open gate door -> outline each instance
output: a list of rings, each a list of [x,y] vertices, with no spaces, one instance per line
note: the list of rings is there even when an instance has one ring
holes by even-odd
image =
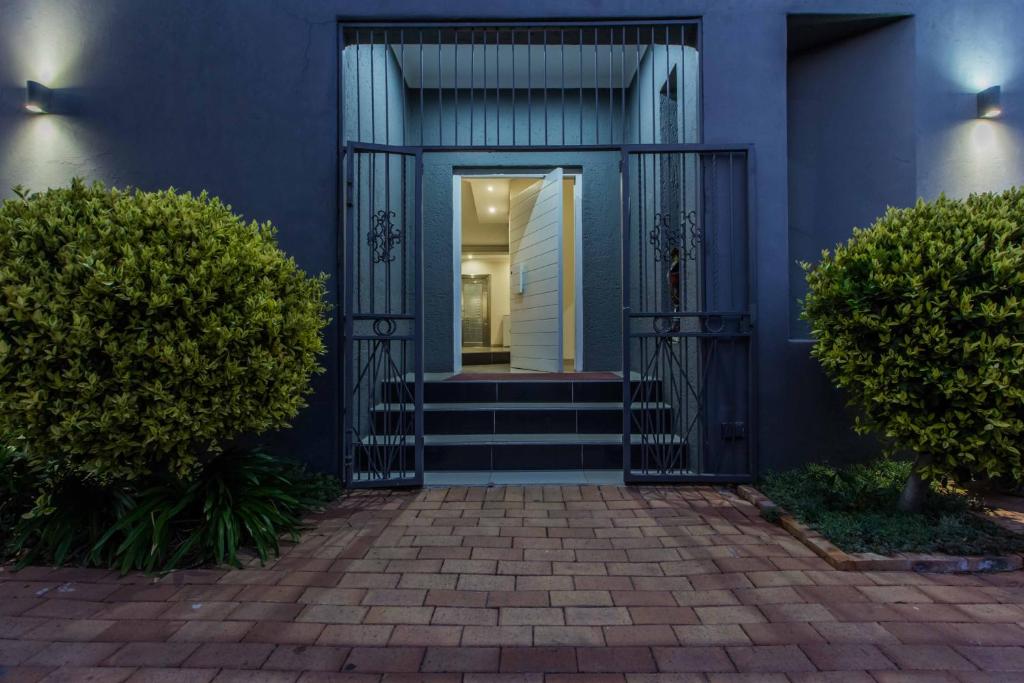
[[[623,199],[623,426],[624,478],[626,482],[749,481],[755,469],[754,390],[752,296],[752,243],[748,223],[750,175],[746,148],[708,149],[682,145],[624,148],[622,163]]]
[[[343,356],[342,401],[343,419],[342,452],[345,483],[352,487],[421,486],[423,478],[423,355],[422,154],[419,149],[352,143],[345,150],[343,257],[341,271],[344,278],[342,344]]]
[[[510,363],[512,367],[547,372],[563,372],[562,274],[563,206],[563,171],[558,167],[536,183],[510,197],[509,223],[511,302],[510,310],[511,334]]]

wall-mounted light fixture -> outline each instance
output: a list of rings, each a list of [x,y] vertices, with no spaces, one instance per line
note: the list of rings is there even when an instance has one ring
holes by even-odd
[[[52,90],[35,81],[29,80],[26,85],[26,97],[25,108],[30,112],[37,114],[43,114],[51,111],[52,101]]]
[[[1001,97],[1001,86],[997,85],[988,88],[978,93],[977,98],[977,116],[980,118],[997,118],[1002,114]]]

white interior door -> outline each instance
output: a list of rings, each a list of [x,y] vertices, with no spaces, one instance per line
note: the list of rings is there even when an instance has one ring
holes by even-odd
[[[511,366],[515,368],[552,372],[563,372],[563,338],[561,313],[562,295],[563,170],[559,168],[549,173],[539,182],[510,197],[509,229],[511,280]]]

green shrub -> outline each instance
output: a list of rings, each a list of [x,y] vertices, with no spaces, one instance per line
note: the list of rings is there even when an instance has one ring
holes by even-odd
[[[34,500],[39,491],[40,482],[24,457],[12,444],[13,440],[9,442],[0,441],[0,559],[4,554],[4,550],[11,541],[12,532],[21,519],[33,506]]]
[[[912,464],[906,461],[879,459],[868,463],[836,468],[823,464],[811,464],[783,473],[768,474],[760,487],[775,503],[846,551],[890,554],[900,552],[948,553],[958,555],[1013,553],[1024,550],[1024,539],[972,514],[975,501],[960,491],[942,486],[934,479],[926,487],[921,509],[918,514],[907,514],[898,508],[904,480],[910,475]]]
[[[13,550],[20,563],[78,564],[127,570],[160,571],[212,563],[239,565],[238,551],[250,547],[262,561],[279,552],[279,536],[297,537],[305,513],[331,502],[340,492],[337,478],[309,473],[300,465],[259,452],[228,451],[209,463],[190,482],[171,477],[151,482],[141,490],[122,485],[107,489],[71,476],[56,482],[31,513],[18,524]]]
[[[29,459],[40,468],[69,470],[101,481],[137,479],[152,473],[186,477],[236,435],[285,427],[302,407],[324,346],[320,336],[326,320],[324,276],[309,277],[275,245],[273,225],[247,223],[216,198],[167,191],[151,192],[119,190],[75,180],[69,187],[33,194],[17,189],[18,197],[0,204],[0,429],[23,437]]]
[[[1024,432],[1024,191],[1024,187],[999,194],[980,194],[961,201],[943,197],[905,209],[891,209],[869,229],[856,229],[849,242],[825,253],[817,266],[806,266],[809,289],[803,308],[817,342],[812,352],[832,380],[845,391],[859,415],[856,429],[881,436],[889,453],[912,452],[918,455],[916,473],[931,479],[963,473],[993,477],[1007,474],[1018,480],[1024,476],[1020,446]]]

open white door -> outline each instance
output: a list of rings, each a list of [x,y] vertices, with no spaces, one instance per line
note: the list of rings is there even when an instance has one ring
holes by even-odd
[[[563,372],[562,294],[563,172],[559,167],[546,175],[543,179],[510,198],[509,230],[511,279],[511,366],[515,368],[552,372]]]

